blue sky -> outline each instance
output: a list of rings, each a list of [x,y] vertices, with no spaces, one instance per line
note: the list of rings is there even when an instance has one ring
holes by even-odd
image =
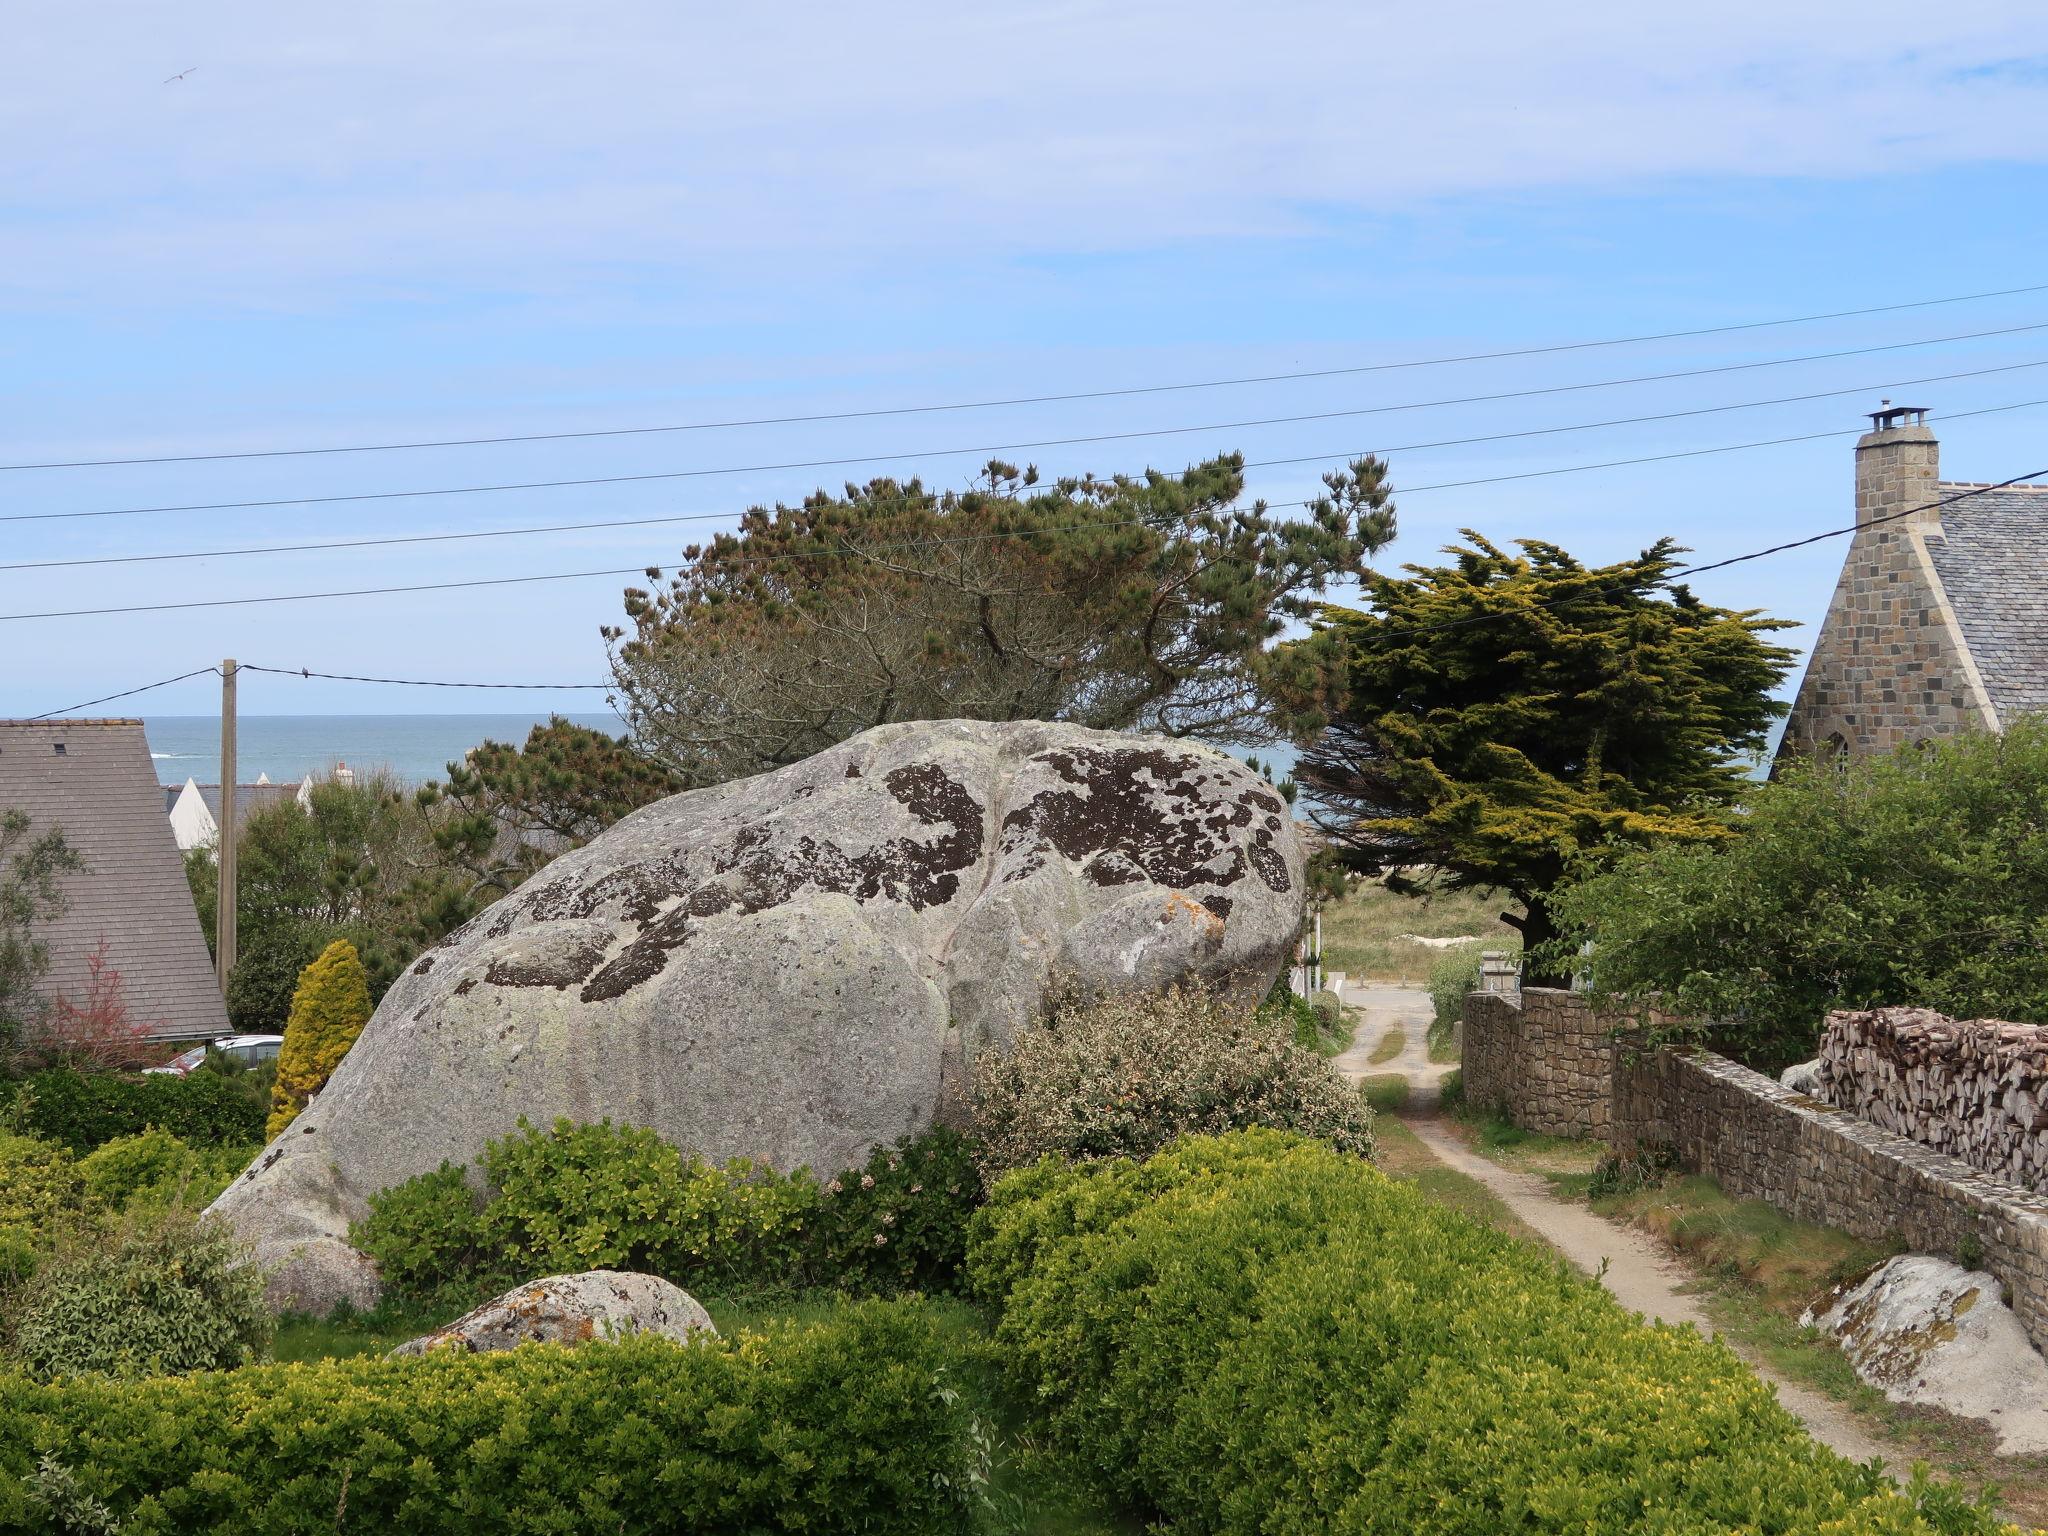
[[[19,9],[0,112],[0,462],[260,449],[783,415],[1334,367],[1717,325],[2047,282],[2048,24],[2026,3],[1569,7],[1149,4],[708,8],[629,4],[179,8],[32,2]],[[1845,435],[1767,449],[1401,495],[1396,560],[1426,560],[1463,525],[1613,559],[1669,532],[1710,560],[1848,521],[1852,432],[1882,394],[1934,409],[1947,478],[1989,480],[2048,467],[2048,407],[1966,416],[2047,395],[2048,332],[1934,340],[2048,321],[2048,292],[1731,335],[1314,381],[930,416],[470,449],[0,474],[0,515],[682,471],[876,453],[891,463],[497,495],[0,524],[0,563],[738,510],[884,470],[958,483],[987,454],[914,452],[1354,410],[1909,342],[1929,345],[1658,384],[1010,454],[1054,471],[1177,468],[1214,450],[1312,461],[1253,472],[1253,494],[1298,499],[1351,451],[1389,448],[1400,488],[1834,430]],[[600,681],[618,578],[429,594],[0,624],[0,715],[50,710],[218,659],[422,678]],[[432,546],[0,573],[0,614],[667,562],[692,529],[638,528]],[[1704,578],[1706,596],[1809,623],[1827,601],[1839,542]],[[242,707],[260,713],[493,709],[492,697],[251,678]],[[1835,397],[1459,448],[1404,446],[1841,389]],[[207,678],[117,706],[162,715],[212,708]]]

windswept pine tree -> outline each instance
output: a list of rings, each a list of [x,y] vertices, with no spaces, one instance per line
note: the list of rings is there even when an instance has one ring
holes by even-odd
[[[1498,886],[1524,904],[1527,914],[1502,913],[1531,950],[1556,936],[1545,896],[1578,857],[1611,844],[1720,840],[1728,835],[1732,804],[1783,705],[1771,699],[1796,653],[1765,640],[1785,622],[1706,604],[1671,579],[1683,551],[1668,538],[1615,565],[1586,566],[1552,543],[1524,539],[1511,554],[1467,529],[1451,564],[1364,575],[1366,611],[1324,606],[1311,636],[1279,648],[1273,670],[1286,678],[1302,718],[1328,725],[1295,768],[1354,867],[1379,872],[1441,870],[1451,886]]]

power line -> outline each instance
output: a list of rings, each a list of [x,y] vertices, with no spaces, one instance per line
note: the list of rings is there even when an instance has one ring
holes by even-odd
[[[681,514],[436,533],[394,535],[305,543],[0,563],[0,571],[91,567],[412,545],[731,520],[733,513],[719,512]],[[1401,496],[1705,456],[1854,435],[1862,429],[1836,429],[1663,453],[1396,488]],[[1403,449],[1381,449],[1246,462],[1246,469],[1355,458],[1363,452],[1395,452]],[[2048,405],[2048,398],[1950,413],[1942,418],[1947,421]],[[1269,503],[1283,507],[1312,506],[1312,502]],[[1162,479],[1181,478],[1169,471]]]
[[[1372,415],[1458,401],[1364,408],[1181,427],[1160,428],[991,445],[891,452],[847,457],[582,478],[225,502],[0,515],[0,523],[335,504],[694,479],[752,473],[900,462],[913,459],[1001,453],[1243,429]],[[1674,420],[2008,373],[2048,366],[2048,358],[2032,361],[1785,396],[1541,428],[1386,446],[1365,451],[1384,454],[1466,446]],[[1471,400],[1512,398],[1504,395]]]
[[[1652,584],[1662,586],[1677,580],[1755,560],[1899,520],[1965,500],[2048,476],[2048,468],[2014,476],[1996,483],[1976,486],[1911,508],[1716,561],[1674,569]],[[1433,624],[1377,632],[1368,637],[1375,642],[1441,632],[1514,617],[1513,612],[1491,612]],[[1604,597],[1633,590],[1625,583],[1587,593],[1573,593],[1529,606],[1539,608],[1553,608],[1595,597]]]
[[[259,672],[308,679],[334,680],[389,685],[466,689],[559,691],[568,690],[606,690],[614,685],[606,683],[517,683],[406,679],[330,673],[303,668],[279,668],[240,662],[237,670]]]
[[[1904,311],[2048,291],[2048,283],[1937,298],[1766,320],[1539,346],[1334,368],[1042,395],[664,425],[500,435],[459,439],[400,441],[348,445],[0,464],[0,472],[148,465],[417,450],[691,432],[927,414],[1190,391],[1365,374],[1557,354],[1660,341],[1677,340]]]
[[[28,717],[31,722],[72,715],[79,711],[101,704],[143,693],[194,677],[210,673],[218,675],[218,666],[206,666],[171,677],[113,694]]]

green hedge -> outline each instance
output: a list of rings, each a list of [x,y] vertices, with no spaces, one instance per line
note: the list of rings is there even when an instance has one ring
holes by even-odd
[[[0,1531],[66,1530],[64,1512],[104,1510],[126,1535],[233,1531],[243,1536],[339,1529],[392,1533],[789,1532],[924,1536],[966,1529],[978,1468],[971,1420],[949,1381],[938,1336],[918,1304],[867,1302],[819,1324],[685,1346],[649,1337],[582,1347],[527,1346],[511,1353],[329,1361],[122,1383],[85,1377],[42,1386],[0,1375]]]
[[[111,1140],[157,1127],[194,1146],[262,1143],[266,1110],[264,1100],[223,1075],[203,1070],[181,1077],[167,1074],[131,1075],[52,1068],[0,1087],[10,1104],[27,1099],[20,1107],[18,1129],[83,1154]]]
[[[1350,1157],[1275,1132],[1253,1131],[1186,1141],[1143,1164],[1037,1165],[1001,1180],[975,1224],[968,1264],[977,1289],[1002,1308],[997,1341],[1019,1388],[1043,1407],[1052,1439],[1132,1511],[1190,1531],[1288,1536],[1341,1532],[1460,1533],[1869,1533],[1982,1532],[1999,1528],[1983,1511],[1941,1493],[1917,1499],[1819,1445],[1729,1350],[1690,1331],[1643,1324],[1562,1263],[1440,1207]]]

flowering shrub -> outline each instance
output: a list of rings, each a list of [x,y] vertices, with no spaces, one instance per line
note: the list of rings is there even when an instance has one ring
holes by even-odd
[[[1281,1023],[1204,990],[1175,990],[1162,995],[1123,994],[1064,1006],[1021,1032],[1008,1054],[988,1052],[978,1066],[975,1085],[976,1132],[984,1174],[990,1178],[1050,1154],[1077,1160],[1147,1156],[1182,1134],[1214,1134],[1258,1124],[1324,1138],[1343,1151],[1366,1157],[1372,1151],[1371,1110],[1320,1056],[1293,1044]]]
[[[57,1532],[63,1510],[103,1509],[122,1530],[274,1536],[311,1531],[379,1531],[395,1536],[544,1536],[575,1531],[920,1536],[968,1529],[970,1494],[980,1474],[969,1411],[951,1385],[939,1339],[920,1306],[904,1302],[856,1305],[820,1324],[684,1345],[649,1336],[575,1350],[541,1346],[481,1356],[443,1352],[407,1359],[360,1358],[133,1382],[81,1377],[44,1384],[0,1373],[0,1530]]]
[[[39,1260],[34,1274],[8,1302],[9,1352],[30,1372],[42,1377],[87,1372],[129,1377],[235,1367],[267,1356],[272,1321],[263,1299],[264,1277],[232,1234],[219,1225],[176,1212],[135,1227],[114,1238],[97,1235],[66,1244]]]
[[[103,1071],[131,1067],[148,1059],[148,1042],[162,1021],[136,1020],[127,1000],[123,973],[111,963],[109,941],[103,937],[86,959],[87,985],[83,998],[60,994],[54,1000],[49,1016],[36,1031],[32,1053],[45,1064]]]
[[[1184,1141],[1144,1163],[1038,1164],[1002,1179],[974,1224],[968,1268],[977,1292],[1000,1308],[997,1348],[1021,1393],[1042,1406],[1053,1440],[1134,1512],[1178,1529],[1284,1536],[1342,1532],[1578,1533],[1820,1532],[1844,1536],[1964,1535],[2001,1529],[1983,1509],[1919,1486],[1907,1493],[1819,1445],[1727,1347],[1688,1331],[1644,1324],[1552,1256],[1492,1231],[1324,1144],[1260,1130]]]
[[[955,1289],[964,1259],[968,1222],[982,1199],[982,1184],[969,1141],[954,1130],[939,1127],[887,1149],[877,1149],[863,1169],[849,1172],[827,1182],[813,1225],[807,1265],[814,1280],[860,1290],[938,1292]]]

